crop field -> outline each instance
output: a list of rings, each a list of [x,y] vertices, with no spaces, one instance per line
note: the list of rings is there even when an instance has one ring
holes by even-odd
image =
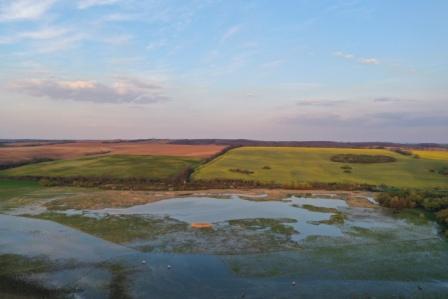
[[[314,182],[331,183],[359,183],[377,185],[383,184],[391,186],[417,188],[448,187],[448,176],[442,172],[448,168],[448,151],[418,151],[412,152],[420,157],[402,155],[388,150],[376,149],[311,148],[278,147],[242,147],[230,151],[207,164],[199,167],[193,175],[194,180],[229,179],[252,180],[268,183],[273,182],[281,184],[292,185]],[[365,155],[381,157],[384,161],[384,156],[392,158],[386,163],[380,160],[379,163],[365,163],[361,160],[348,163],[352,160],[347,158],[347,162],[335,162],[331,160],[337,155],[360,157],[365,159]]]
[[[80,176],[85,177],[103,177],[128,178],[165,179],[176,175],[187,167],[196,165],[202,160],[198,158],[188,157],[155,156],[110,155],[112,156],[104,156],[86,157],[68,160],[62,160],[32,164],[27,165],[0,171],[0,176],[13,176],[70,177]]]
[[[184,145],[149,142],[128,142],[106,143],[95,141],[82,141],[76,142],[45,145],[39,145],[19,144],[19,146],[8,146],[0,147],[0,164],[5,163],[5,164],[45,158],[50,159],[69,159],[79,157],[97,155],[117,154],[122,155],[156,155],[206,158],[213,155],[222,150],[225,146],[213,145]]]

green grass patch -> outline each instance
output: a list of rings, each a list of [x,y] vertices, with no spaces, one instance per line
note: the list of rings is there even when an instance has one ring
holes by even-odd
[[[439,169],[443,167],[448,167],[448,152],[418,152],[420,159],[416,159],[411,156],[402,155],[388,150],[376,149],[315,148],[281,147],[243,147],[232,150],[212,161],[199,167],[193,174],[193,179],[201,181],[222,180],[233,180],[254,181],[262,183],[274,183],[289,186],[306,186],[307,184],[318,183],[385,185],[399,187],[419,188],[448,187],[448,178],[436,172],[430,172],[431,169]],[[338,155],[348,155],[388,156],[395,159],[395,163],[358,163],[350,165],[350,172],[341,171],[341,164],[331,161],[331,157]],[[228,169],[249,169],[254,172],[249,175],[237,172],[232,172]],[[262,169],[266,164],[272,168],[268,171]]]
[[[334,208],[322,207],[306,204],[302,205],[298,205],[294,204],[292,206],[305,209],[309,211],[315,212],[330,213],[335,213],[339,212]]]
[[[169,218],[158,218],[139,216],[132,216],[111,215],[98,218],[81,215],[67,215],[62,213],[48,212],[32,217],[53,221],[68,226],[109,241],[116,243],[126,243],[142,239],[150,239],[172,232],[182,231],[188,229],[188,224]]]
[[[0,172],[0,176],[12,176],[61,177],[101,177],[124,178],[166,179],[175,176],[188,167],[194,167],[200,163],[200,159],[187,157],[155,156],[142,156],[110,155],[112,156],[86,157],[69,160],[61,160],[28,165],[6,170]]]
[[[28,194],[34,191],[39,190],[43,188],[37,181],[24,180],[4,179],[0,179],[0,205],[4,201],[8,200],[12,198]]]
[[[260,218],[255,218],[253,219],[242,219],[230,220],[227,222],[231,225],[238,226],[245,229],[257,230],[262,229],[268,229],[272,232],[275,233],[289,236],[297,232],[295,230],[292,226],[287,225],[287,223],[293,223],[298,222],[294,219],[282,219]]]

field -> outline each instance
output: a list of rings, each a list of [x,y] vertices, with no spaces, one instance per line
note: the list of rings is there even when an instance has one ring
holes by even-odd
[[[58,177],[73,177],[77,176],[88,177],[138,178],[155,179],[165,179],[176,175],[183,170],[188,167],[197,165],[202,159],[190,157],[155,156],[110,155],[112,156],[102,156],[86,157],[68,160],[62,160],[32,164],[0,171],[0,176],[17,176]]]
[[[211,156],[222,150],[225,146],[213,145],[183,145],[149,142],[117,142],[117,143],[94,141],[81,141],[77,142],[43,145],[37,145],[24,143],[17,146],[12,145],[0,147],[0,164],[5,164],[29,161],[35,159],[49,158],[50,159],[68,159],[85,156],[111,154],[130,155],[158,155],[169,156],[198,157],[203,158]]]
[[[194,180],[229,179],[252,180],[268,183],[273,182],[288,185],[310,182],[337,183],[362,183],[376,185],[384,184],[389,186],[419,188],[440,187],[444,188],[448,187],[448,177],[437,172],[439,170],[448,167],[448,151],[416,151],[420,158],[402,155],[391,151],[378,149],[311,148],[274,147],[242,147],[230,151],[207,164],[200,167],[193,175]],[[376,155],[387,156],[397,159],[391,163],[340,163],[331,161],[331,157],[339,154],[366,155]]]

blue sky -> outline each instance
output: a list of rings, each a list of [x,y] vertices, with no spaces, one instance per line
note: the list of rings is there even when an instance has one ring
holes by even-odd
[[[354,0],[336,1],[300,0],[289,1],[211,0],[196,1],[80,0],[0,0],[0,138],[245,138],[275,140],[308,140],[448,142],[448,2],[443,0],[423,1],[358,1]]]

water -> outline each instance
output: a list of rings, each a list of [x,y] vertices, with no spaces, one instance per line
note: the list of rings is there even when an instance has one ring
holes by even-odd
[[[40,263],[41,270],[22,270],[21,281],[31,282],[49,289],[64,289],[67,297],[74,295],[78,298],[227,298],[363,298],[369,297],[382,298],[400,297],[405,298],[448,298],[448,242],[437,235],[437,225],[417,214],[393,215],[383,209],[363,209],[351,208],[342,200],[291,197],[283,201],[250,201],[234,196],[229,199],[201,198],[177,198],[124,209],[107,209],[96,211],[84,211],[89,216],[113,215],[166,216],[189,223],[198,222],[214,223],[217,231],[205,232],[194,231],[171,233],[170,238],[185,238],[186,233],[202,239],[205,250],[208,243],[225,244],[213,236],[230,227],[229,220],[266,218],[273,219],[294,219],[298,222],[285,224],[293,227],[297,232],[290,236],[286,235],[279,239],[298,245],[288,250],[275,250],[250,254],[242,251],[231,254],[156,252],[140,252],[134,243],[116,244],[97,237],[50,221],[0,214],[0,263],[7,253],[26,259],[43,259]],[[337,224],[312,224],[318,221],[329,220],[334,212],[314,212],[299,207],[307,204],[320,207],[332,208],[345,215],[345,222]],[[259,234],[266,234],[265,230],[248,232],[248,238],[254,238]],[[242,243],[241,235],[229,236]],[[19,271],[23,265],[18,263],[14,271]],[[0,278],[7,274],[0,269]],[[124,231],[133,229],[131,224]],[[169,238],[169,243],[177,240]]]
[[[333,213],[314,212],[291,206],[309,204],[323,207],[336,208],[347,208],[346,201],[335,199],[301,198],[291,197],[283,201],[254,201],[241,199],[235,195],[228,199],[220,199],[204,197],[194,197],[178,198],[142,205],[121,209],[105,209],[93,211],[96,213],[114,215],[151,215],[168,216],[189,223],[216,223],[230,220],[245,219],[268,218],[280,219],[284,218],[297,220],[297,222],[289,224],[295,228],[298,233],[293,236],[294,241],[302,240],[311,235],[336,236],[342,236],[342,232],[338,227],[330,225],[322,224],[318,226],[311,223],[322,221],[329,220]]]

